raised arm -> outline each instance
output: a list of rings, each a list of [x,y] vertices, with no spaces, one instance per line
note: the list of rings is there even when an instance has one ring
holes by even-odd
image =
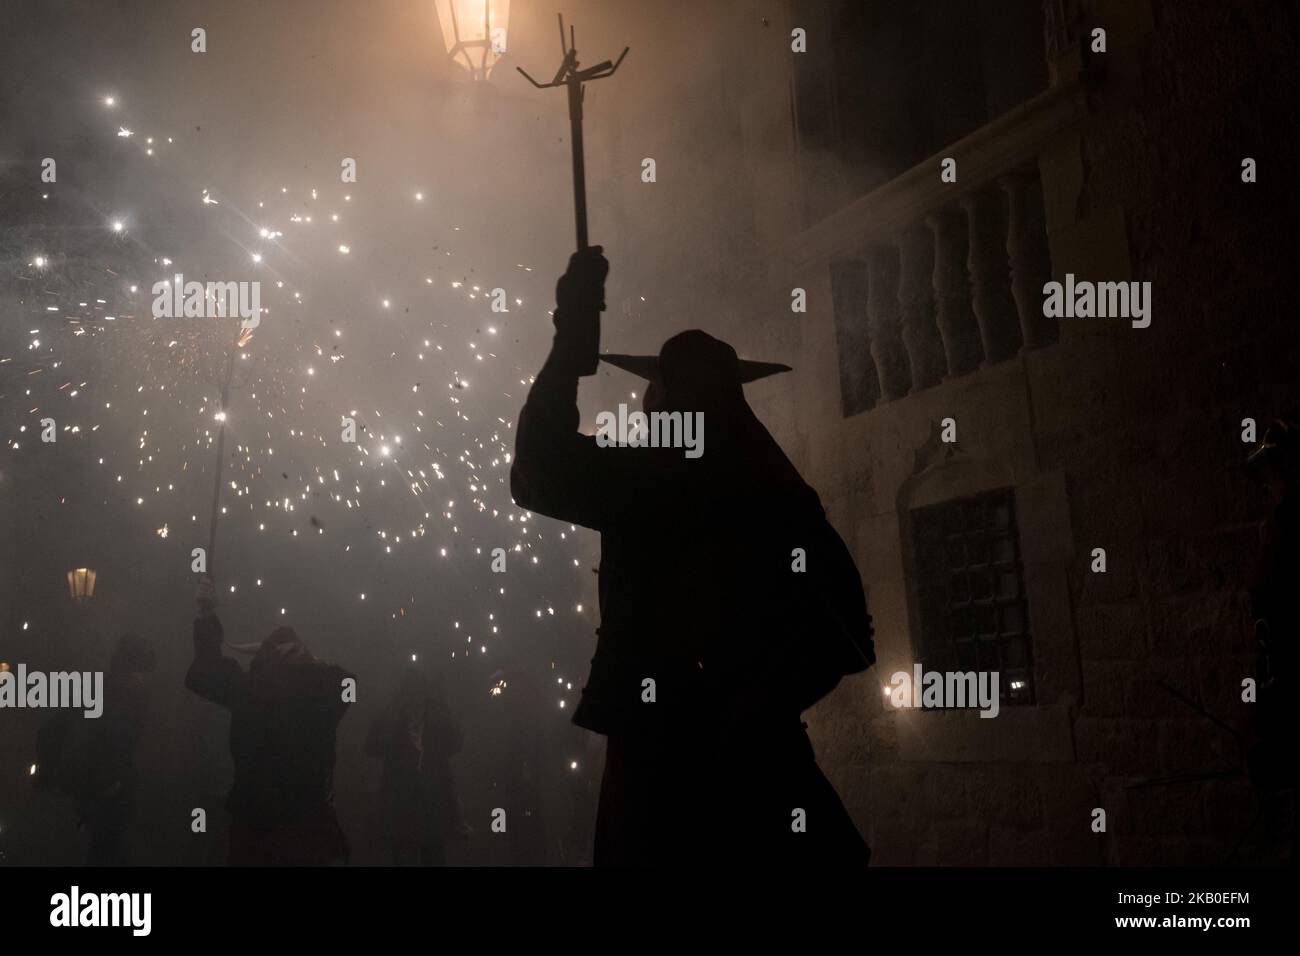
[[[246,675],[238,663],[222,654],[221,649],[224,634],[222,626],[215,614],[207,613],[196,617],[193,625],[194,659],[185,678],[185,686],[205,699],[231,710],[238,707],[246,690]]]
[[[567,273],[558,281],[554,319],[556,330],[551,351],[530,392],[517,424],[515,457],[511,469],[511,494],[518,505],[544,515],[598,529],[607,522],[623,476],[619,474],[620,449],[600,448],[593,437],[580,434],[577,401],[578,378],[595,373],[599,360],[599,316],[604,307],[604,280],[609,268],[598,245],[572,255]]]

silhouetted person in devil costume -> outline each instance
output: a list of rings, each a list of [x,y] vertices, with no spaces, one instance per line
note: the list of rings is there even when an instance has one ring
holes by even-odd
[[[596,865],[866,863],[870,852],[817,764],[799,714],[834,688],[842,676],[874,664],[871,624],[858,571],[817,498],[748,406],[741,385],[787,367],[740,361],[732,347],[697,330],[669,338],[658,356],[607,356],[605,360],[648,378],[645,412],[704,413],[704,454],[688,458],[681,447],[606,447],[578,431],[577,379],[596,372],[607,263],[597,246],[575,254],[557,287],[554,344],[521,412],[511,476],[512,495],[521,507],[601,532],[600,627],[590,675],[573,721],[608,738],[594,853]]]
[[[232,649],[254,654],[247,671],[221,651],[224,635],[221,623],[211,609],[211,586],[205,580],[200,589],[200,612],[193,624],[195,658],[185,678],[187,688],[231,712],[230,746],[235,777],[225,806],[231,816],[229,865],[326,865],[346,862],[350,850],[335,814],[333,776],[336,757],[336,728],[346,711],[343,681],[352,676],[339,666],[318,661],[290,627],[278,627],[259,645],[231,645]]]
[[[458,793],[449,760],[461,751],[464,733],[431,679],[422,671],[412,668],[404,673],[396,696],[371,724],[366,743],[367,754],[383,759],[378,812],[378,827],[381,840],[391,852],[394,865],[443,866],[446,862],[446,847],[464,836]]]
[[[89,721],[76,711],[63,710],[38,733],[37,788],[68,793],[74,798],[81,823],[89,835],[88,866],[124,866],[130,863],[129,842],[139,780],[135,756],[147,725],[150,693],[149,681],[157,663],[154,649],[148,642],[131,633],[120,637],[111,656],[109,670],[105,677],[102,717]]]

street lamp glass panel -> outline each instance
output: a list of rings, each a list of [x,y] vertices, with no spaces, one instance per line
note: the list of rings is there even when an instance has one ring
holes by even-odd
[[[71,597],[79,603],[93,596],[96,578],[96,571],[85,568],[79,568],[67,572],[67,576]]]
[[[437,0],[436,7],[444,44],[449,57],[459,69],[475,79],[486,79],[497,61],[507,50],[508,40],[507,34],[510,0]]]

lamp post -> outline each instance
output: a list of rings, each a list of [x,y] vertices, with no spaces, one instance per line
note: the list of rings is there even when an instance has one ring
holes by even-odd
[[[486,80],[495,64],[506,51],[510,0],[437,0],[436,9],[448,58],[459,69],[468,73],[471,80],[478,81]]]

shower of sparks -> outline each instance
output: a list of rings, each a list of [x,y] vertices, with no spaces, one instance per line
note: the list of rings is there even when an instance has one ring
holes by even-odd
[[[0,292],[21,308],[12,325],[28,332],[0,339],[0,435],[6,470],[21,476],[39,453],[43,418],[57,420],[60,451],[71,447],[97,478],[106,508],[123,509],[168,559],[188,564],[190,547],[205,540],[218,433],[225,431],[217,575],[222,604],[286,617],[291,603],[274,585],[286,576],[259,543],[272,539],[309,580],[346,578],[348,587],[322,587],[317,602],[344,602],[416,662],[423,651],[461,663],[510,648],[571,645],[575,662],[588,657],[589,626],[570,615],[567,631],[554,612],[591,593],[596,540],[554,523],[536,521],[510,499],[509,478],[516,415],[543,355],[534,348],[511,355],[521,324],[549,328],[547,302],[547,281],[523,263],[469,263],[456,254],[461,226],[436,222],[437,204],[405,189],[392,197],[435,238],[398,263],[365,258],[379,237],[359,235],[360,221],[341,223],[338,208],[363,209],[374,196],[295,181],[254,196],[218,193],[190,177],[181,158],[186,136],[132,116],[132,128],[115,123],[98,133],[171,169],[186,185],[190,216],[216,254],[189,262],[180,248],[151,248],[150,224],[139,207],[120,206],[94,226],[105,242],[92,250],[24,249],[0,277]],[[257,328],[241,328],[237,318],[154,318],[155,283],[170,284],[178,274],[260,281],[262,314]],[[342,307],[327,292],[336,273],[350,270],[348,280],[373,291]],[[499,286],[511,289],[512,310],[495,314],[488,291]],[[492,572],[497,548],[508,554],[509,575]],[[573,701],[573,683],[560,686],[559,708]],[[447,628],[446,607],[471,620]],[[504,678],[488,686],[494,698],[507,689]],[[231,395],[224,409],[219,396],[228,375]],[[341,439],[347,422],[355,426],[355,441]],[[104,96],[105,111],[121,108],[114,96]]]

